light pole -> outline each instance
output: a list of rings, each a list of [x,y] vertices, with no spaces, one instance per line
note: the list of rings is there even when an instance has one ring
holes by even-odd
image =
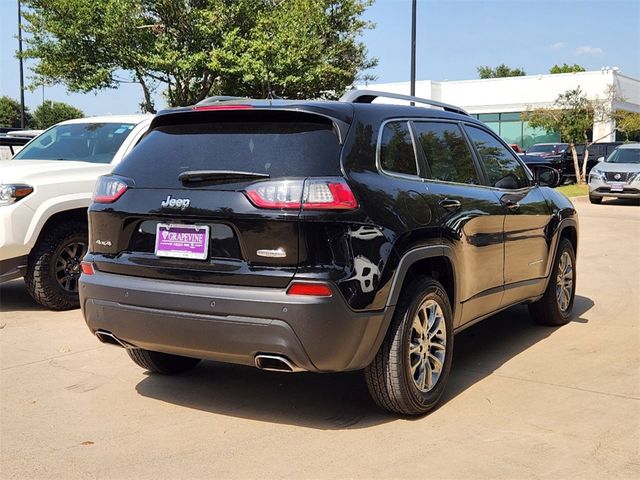
[[[410,84],[410,95],[415,97],[416,70],[416,20],[417,0],[412,0],[411,40],[411,61]]]
[[[25,114],[24,91],[24,79],[23,70],[22,47],[22,39],[21,16],[21,2],[22,1],[18,0],[18,39],[19,63],[20,85],[20,95],[21,111],[20,122],[21,128],[25,128]]]

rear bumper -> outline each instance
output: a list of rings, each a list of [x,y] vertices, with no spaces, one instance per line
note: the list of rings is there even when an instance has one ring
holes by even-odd
[[[252,366],[258,353],[283,355],[301,369],[312,371],[342,371],[362,368],[370,363],[379,345],[383,326],[390,311],[360,313],[350,309],[338,292],[332,297],[288,296],[285,289],[250,287],[238,287],[158,280],[113,274],[96,271],[92,276],[82,275],[80,281],[80,296],[83,313],[89,329],[94,333],[98,330],[106,330],[128,344],[149,350]]]

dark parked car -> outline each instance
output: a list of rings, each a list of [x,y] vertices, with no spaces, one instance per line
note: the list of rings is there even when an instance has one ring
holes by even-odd
[[[552,186],[557,186],[563,183],[563,181],[567,176],[564,174],[565,166],[562,158],[554,156],[547,157],[539,155],[518,154],[519,158],[533,171],[538,167],[542,166],[554,169],[558,173],[557,184]]]
[[[575,208],[565,196],[535,183],[517,156],[491,130],[459,108],[420,98],[358,90],[347,93],[341,101],[236,100],[160,112],[137,147],[109,175],[100,178],[90,210],[90,250],[84,259],[80,284],[81,307],[89,329],[103,342],[123,346],[133,361],[151,372],[169,374],[185,371],[204,358],[284,372],[334,372],[363,369],[371,395],[382,408],[403,414],[420,414],[434,408],[443,393],[452,361],[454,333],[514,304],[527,303],[534,319],[549,326],[568,322],[574,299],[578,226]],[[380,96],[429,104],[432,108],[371,103]],[[556,182],[554,171],[537,169],[541,184]]]
[[[571,150],[568,143],[543,143],[532,146],[526,153],[527,156],[536,156],[545,161],[536,164],[535,159],[527,160],[523,158],[523,161],[529,165],[542,165],[549,164],[558,170],[562,177],[561,184],[567,179],[571,179],[575,180],[575,169]],[[588,176],[590,171],[597,163],[598,157],[606,157],[618,146],[623,142],[600,142],[592,144],[588,147],[587,168],[586,172]],[[576,151],[579,167],[582,168],[585,151],[585,144],[576,145]]]

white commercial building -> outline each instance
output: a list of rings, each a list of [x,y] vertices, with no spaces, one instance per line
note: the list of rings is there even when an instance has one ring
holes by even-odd
[[[640,80],[624,75],[616,68],[605,68],[598,71],[585,72],[457,81],[437,81],[425,80],[416,82],[416,96],[440,101],[461,107],[496,131],[507,143],[515,143],[525,148],[535,143],[561,140],[557,134],[548,134],[540,129],[534,129],[520,119],[521,112],[541,107],[550,107],[560,94],[578,87],[590,98],[612,98],[609,92],[614,91],[613,99],[607,107],[614,111],[620,110],[640,112]],[[616,140],[615,123],[611,120],[601,122],[595,122],[593,130],[593,139],[603,142]],[[409,95],[410,91],[409,82],[375,84],[357,87]]]

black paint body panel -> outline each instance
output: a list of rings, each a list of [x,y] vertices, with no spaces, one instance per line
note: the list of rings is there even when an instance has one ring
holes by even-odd
[[[166,342],[149,332],[154,341],[144,342],[145,329],[161,329],[166,336],[176,325],[175,315],[188,317],[190,328],[196,328],[198,315],[206,315],[206,289],[245,288],[247,308],[236,303],[228,315],[257,318],[246,332],[262,331],[273,344],[270,351],[285,354],[304,368],[321,372],[362,368],[372,359],[384,337],[405,278],[413,265],[436,258],[445,259],[453,277],[451,296],[456,330],[513,304],[537,300],[545,290],[556,247],[563,229],[572,228],[577,243],[577,214],[571,202],[553,190],[532,185],[515,191],[489,187],[473,146],[469,143],[482,184],[470,185],[431,180],[422,174],[413,177],[389,175],[380,170],[377,159],[380,130],[389,119],[427,119],[489,129],[470,117],[444,111],[407,106],[326,102],[256,102],[253,109],[279,109],[320,115],[333,121],[341,144],[340,163],[342,174],[359,203],[356,211],[263,210],[255,207],[243,192],[248,182],[205,188],[135,188],[135,174],[127,170],[130,189],[114,204],[94,204],[89,208],[91,249],[85,260],[93,262],[101,275],[82,276],[80,293],[85,316],[92,330],[105,329],[144,348],[154,346],[163,352],[188,354],[178,341]],[[157,221],[217,226],[218,243],[210,246],[211,257],[206,261],[157,258],[149,248],[148,227]],[[291,301],[284,292],[292,280],[314,280],[330,284],[335,296],[322,307],[297,304],[294,315],[278,313]],[[167,305],[156,295],[119,298],[118,276],[126,284],[156,279],[167,285],[191,286],[203,294],[188,302],[179,294],[166,290]],[[236,345],[232,339],[238,330],[230,329],[229,352],[217,344],[206,354],[207,342],[189,347],[193,355],[241,363],[250,363],[250,356],[266,345]],[[168,196],[190,198],[188,209],[170,212],[159,205]],[[170,123],[173,117],[198,115],[186,110],[158,114],[151,127]],[[258,291],[278,296],[277,307],[263,309],[254,301]],[[286,258],[267,258],[256,255],[257,249],[285,249]],[[224,336],[224,324],[213,318],[210,332]],[[443,200],[460,202],[458,209],[443,208]],[[126,323],[124,317],[142,322],[139,331]],[[271,324],[281,333],[266,334]],[[335,322],[346,322],[343,329]]]

